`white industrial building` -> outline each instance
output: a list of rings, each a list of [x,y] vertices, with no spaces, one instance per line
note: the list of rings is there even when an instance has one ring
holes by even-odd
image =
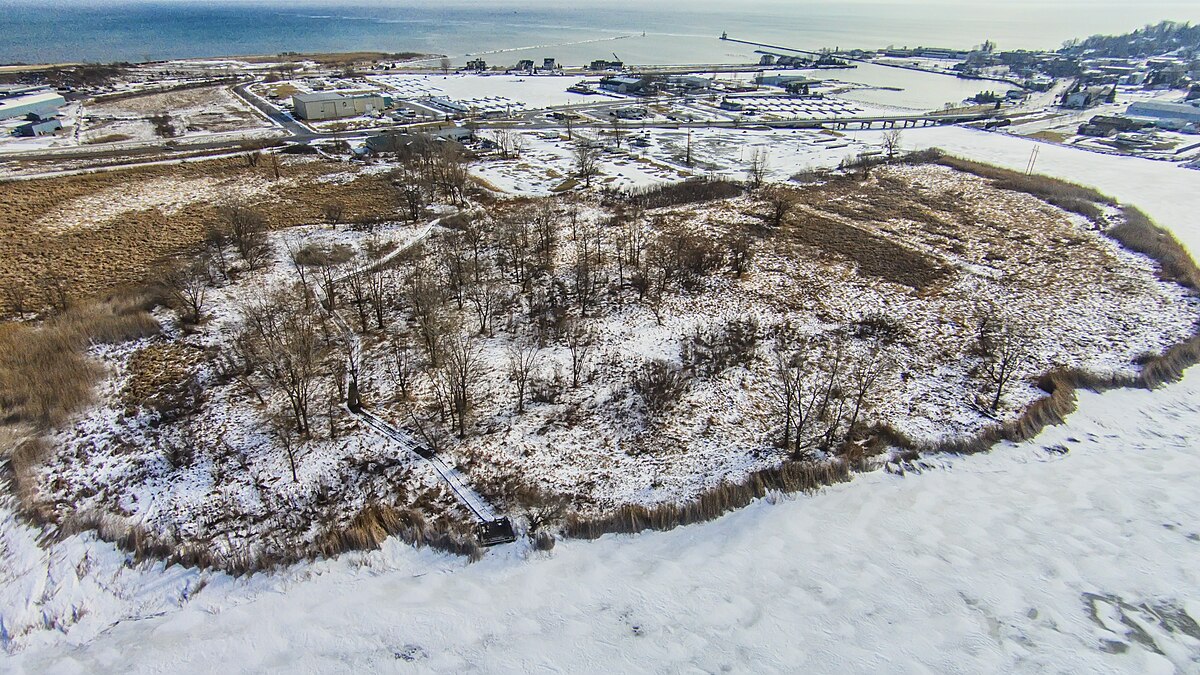
[[[307,120],[325,120],[362,115],[385,110],[392,106],[391,98],[376,94],[354,94],[348,95],[332,93],[295,94],[292,98],[296,117]]]
[[[24,117],[33,114],[43,118],[51,117],[58,113],[58,109],[67,103],[64,97],[52,91],[42,88],[11,88],[0,91],[0,120]]]
[[[1176,121],[1183,124],[1194,123],[1200,123],[1200,107],[1184,103],[1172,103],[1156,101],[1144,101],[1133,103],[1127,108],[1126,116],[1158,121],[1163,120]]]

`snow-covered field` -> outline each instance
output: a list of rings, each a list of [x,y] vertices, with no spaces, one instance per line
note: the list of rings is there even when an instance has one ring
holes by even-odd
[[[520,102],[529,108],[540,108],[597,102],[605,100],[605,96],[590,96],[567,92],[567,88],[588,79],[580,76],[522,75],[488,75],[452,74],[448,75],[387,75],[371,76],[366,78],[401,98],[412,99],[428,96],[444,96],[456,100],[467,100],[494,97],[500,97]]]
[[[1191,488],[1200,477],[1200,378],[1193,369],[1183,382],[1156,390],[1081,394],[1081,411],[1031,442],[968,458],[940,460],[920,475],[870,474],[813,496],[763,502],[717,521],[670,532],[562,543],[551,554],[530,554],[518,544],[494,550],[476,566],[399,546],[240,580],[188,570],[127,566],[113,548],[84,535],[38,550],[33,533],[0,510],[0,643],[9,654],[4,666],[19,672],[290,670],[353,671],[405,668],[440,671],[587,670],[882,672],[1195,672],[1200,659],[1199,501]],[[1037,170],[1091,184],[1143,209],[1200,252],[1200,175],[1168,165],[1042,145]],[[906,145],[933,146],[1022,170],[1029,160],[1030,141],[957,129],[906,131]]]

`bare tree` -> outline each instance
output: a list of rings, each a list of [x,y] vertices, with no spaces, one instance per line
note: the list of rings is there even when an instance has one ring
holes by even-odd
[[[395,387],[400,399],[406,401],[410,398],[412,385],[417,372],[416,361],[407,338],[399,334],[394,333],[389,337],[390,356],[389,371],[392,376]]]
[[[509,347],[507,365],[507,377],[514,386],[516,401],[516,411],[519,415],[524,412],[524,407],[526,392],[530,379],[540,360],[540,353],[536,343],[531,342],[527,343],[518,343]]]
[[[514,158],[520,158],[527,148],[529,143],[528,139],[524,134],[518,133],[513,133],[511,140],[511,147]]]
[[[411,221],[419,220],[425,208],[430,203],[433,184],[432,172],[426,164],[420,164],[415,160],[411,159],[389,174],[390,181],[397,189]]]
[[[323,206],[322,211],[325,221],[330,224],[335,224],[343,221],[345,214],[344,206],[338,202],[329,202]]]
[[[755,148],[752,152],[746,170],[747,176],[753,189],[759,189],[765,182],[769,166],[769,154],[765,149]]]
[[[503,159],[509,159],[513,153],[513,142],[514,134],[510,129],[504,128],[495,128],[490,133],[492,142],[495,144]]]
[[[70,307],[72,301],[70,287],[70,280],[66,275],[55,270],[51,270],[39,277],[37,281],[38,289],[43,300],[53,313],[63,313]]]
[[[225,217],[228,224],[230,237],[240,255],[251,269],[256,269],[264,263],[269,252],[269,246],[266,239],[267,224],[264,217],[257,211],[246,206],[235,205],[225,209]]]
[[[436,377],[445,393],[450,413],[460,438],[466,437],[466,423],[476,394],[475,390],[486,371],[486,366],[479,343],[473,337],[457,331],[443,341],[443,360]]]
[[[268,428],[271,434],[283,447],[288,459],[291,473],[294,483],[298,481],[295,452],[295,446],[298,441],[297,432],[287,413],[271,412],[268,416]]]
[[[1031,341],[1027,332],[1012,319],[1002,321],[989,331],[987,349],[988,353],[984,365],[984,372],[994,392],[989,406],[992,411],[998,410],[1005,392],[1019,370],[1029,358]]]
[[[28,307],[29,293],[29,288],[23,281],[17,280],[13,280],[4,285],[3,290],[3,296],[7,315],[17,319],[22,318],[26,312]]]
[[[493,319],[507,303],[509,297],[503,284],[489,273],[476,282],[471,283],[466,293],[466,297],[474,308],[479,327],[480,334],[490,334]]]
[[[228,233],[220,224],[211,223],[206,227],[204,243],[204,254],[209,263],[209,269],[215,271],[225,280],[231,280],[230,268],[225,250],[230,241]]]
[[[586,187],[590,187],[592,181],[599,173],[599,152],[588,143],[578,143],[574,150],[574,167],[576,176],[584,181]]]
[[[613,137],[615,147],[619,149],[621,147],[621,143],[623,136],[623,127],[620,119],[614,114],[610,120],[612,128],[612,139]]]
[[[882,146],[887,155],[888,162],[894,161],[896,155],[902,147],[902,133],[900,129],[894,128],[884,132],[882,139]]]
[[[324,350],[317,321],[311,314],[301,309],[298,299],[284,291],[252,304],[242,311],[244,343],[258,369],[271,385],[284,393],[288,401],[297,432],[302,435],[310,434],[309,411],[319,367],[320,358]]]
[[[356,273],[351,273],[345,279],[350,296],[350,300],[355,309],[359,324],[360,333],[366,333],[368,326],[369,311],[368,302],[368,285],[364,274]]]
[[[850,371],[849,381],[850,393],[853,403],[846,430],[846,438],[853,440],[860,416],[870,405],[870,398],[875,395],[881,382],[894,369],[894,362],[887,349],[880,344],[870,343],[864,351],[858,354],[855,362]]]
[[[442,57],[439,64],[442,72],[444,75],[448,75],[450,73],[452,65],[451,59],[448,57]]]
[[[579,385],[590,354],[596,342],[596,333],[594,327],[590,326],[579,320],[572,320],[567,326],[563,335],[570,354],[570,366],[572,378],[572,387],[577,388]]]
[[[169,304],[181,312],[184,323],[195,325],[201,322],[208,288],[209,272],[205,264],[198,260],[189,262],[180,261],[170,267],[163,275],[163,287]]]
[[[782,187],[774,187],[764,191],[764,197],[767,207],[765,218],[773,227],[780,228],[796,206],[796,195],[789,189]]]
[[[368,298],[374,313],[377,330],[384,330],[384,317],[387,300],[387,291],[390,284],[391,275],[382,270],[373,268],[365,272]]]

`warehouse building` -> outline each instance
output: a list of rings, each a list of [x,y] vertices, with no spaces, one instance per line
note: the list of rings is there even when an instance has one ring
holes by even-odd
[[[66,104],[64,97],[51,91],[44,90],[11,89],[0,92],[0,120],[22,117],[26,117],[32,114],[44,118],[52,117],[57,114],[60,107]]]
[[[356,116],[382,111],[392,106],[392,100],[388,97],[376,94],[363,94],[347,95],[332,93],[311,93],[309,94],[297,94],[292,97],[295,114],[300,119],[316,121]]]
[[[1128,108],[1126,113],[1128,117],[1140,118],[1154,121],[1167,120],[1184,124],[1190,124],[1200,123],[1200,107],[1182,103],[1172,103],[1153,101],[1144,101],[1131,104]]]

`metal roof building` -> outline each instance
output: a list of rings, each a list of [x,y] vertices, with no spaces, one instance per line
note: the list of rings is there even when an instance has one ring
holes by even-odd
[[[1157,119],[1167,119],[1195,123],[1200,122],[1200,107],[1179,103],[1169,103],[1153,101],[1131,103],[1125,114],[1130,117]]]
[[[65,98],[55,92],[43,92],[18,95],[6,98],[0,98],[0,120],[26,116],[30,114],[35,114],[45,118],[57,114],[58,108],[66,104]]]
[[[391,98],[376,94],[362,94],[346,95],[334,93],[295,94],[292,98],[296,117],[307,120],[323,120],[355,116],[383,110],[391,106]]]

